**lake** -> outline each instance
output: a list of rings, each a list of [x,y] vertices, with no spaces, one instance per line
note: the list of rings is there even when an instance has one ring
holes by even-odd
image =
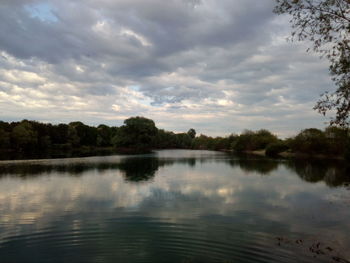
[[[145,155],[129,156],[111,156],[23,161],[0,161],[0,262],[200,262],[348,262],[350,258],[350,180],[349,169],[340,161],[313,160],[279,160],[248,156],[235,156],[219,152],[178,150],[164,150]]]

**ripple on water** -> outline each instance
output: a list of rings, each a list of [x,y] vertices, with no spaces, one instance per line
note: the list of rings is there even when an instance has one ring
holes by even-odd
[[[234,159],[227,155],[213,152],[181,151],[163,151],[145,156],[126,157],[117,156],[32,161],[0,163],[0,263],[23,262],[213,262],[337,262],[330,260],[330,252],[327,257],[308,252],[309,247],[319,242],[319,235],[339,242],[346,248],[349,243],[348,232],[349,210],[337,204],[343,202],[334,195],[345,194],[339,185],[347,178],[343,176],[338,180],[325,180],[328,168],[319,176],[320,169],[309,169],[313,164],[303,164],[271,166],[271,162],[265,167],[264,160],[255,161]],[[299,245],[295,241],[301,238],[305,241],[309,236],[309,241]],[[283,237],[287,242],[279,242],[275,237]],[[328,196],[332,196],[332,207],[328,202]],[[124,198],[129,198],[134,202],[124,202]],[[336,245],[329,244],[336,251]],[[317,214],[317,220],[312,219]]]
[[[145,262],[149,260],[153,262],[296,262],[297,258],[303,262],[313,262],[311,257],[296,255],[289,250],[275,245],[274,238],[264,233],[256,233],[237,228],[233,225],[214,226],[210,224],[187,221],[182,222],[162,221],[147,217],[120,217],[93,223],[81,223],[78,229],[67,228],[63,231],[64,226],[60,224],[26,234],[11,235],[3,238],[0,247],[0,253],[3,259],[11,261],[11,257],[15,255],[17,259],[19,254],[31,255],[32,259],[26,257],[23,262],[41,262],[35,260],[54,261],[59,257],[61,261],[69,258],[78,262],[111,262],[115,260],[130,262]]]

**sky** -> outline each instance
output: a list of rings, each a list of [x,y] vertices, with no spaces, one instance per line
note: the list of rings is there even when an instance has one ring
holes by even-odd
[[[311,43],[286,41],[291,31],[288,16],[278,16],[272,12],[275,0],[72,0],[0,0],[0,120],[11,121],[26,119],[55,123],[68,123],[72,121],[81,121],[90,125],[106,124],[119,127],[125,119],[134,116],[143,116],[154,120],[157,127],[176,132],[185,132],[192,127],[199,133],[215,136],[239,133],[246,129],[268,129],[282,137],[293,136],[302,129],[313,127],[322,128],[328,120],[312,109],[321,94],[335,89],[328,73],[328,63],[316,54],[305,52]]]

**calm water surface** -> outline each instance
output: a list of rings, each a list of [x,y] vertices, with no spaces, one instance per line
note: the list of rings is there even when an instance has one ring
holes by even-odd
[[[139,156],[115,156],[29,161],[0,162],[0,262],[347,262],[350,258],[350,196],[348,171],[344,164],[337,162],[315,161],[291,161],[271,160],[254,157],[236,157],[217,152],[174,150]]]

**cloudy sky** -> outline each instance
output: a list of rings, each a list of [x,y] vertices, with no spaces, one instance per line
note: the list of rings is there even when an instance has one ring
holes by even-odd
[[[0,119],[7,121],[26,119],[57,123],[78,120],[91,125],[106,124],[119,126],[128,117],[140,115],[153,119],[159,128],[180,132],[194,127],[198,132],[214,136],[240,132],[245,129],[255,129],[266,128],[282,136],[292,135],[301,129],[311,127],[323,127],[326,119],[312,109],[320,94],[334,88],[329,76],[327,62],[319,59],[317,55],[306,53],[307,43],[294,43],[286,41],[291,31],[287,17],[276,16],[273,12],[274,0],[71,0],[0,0]]]

